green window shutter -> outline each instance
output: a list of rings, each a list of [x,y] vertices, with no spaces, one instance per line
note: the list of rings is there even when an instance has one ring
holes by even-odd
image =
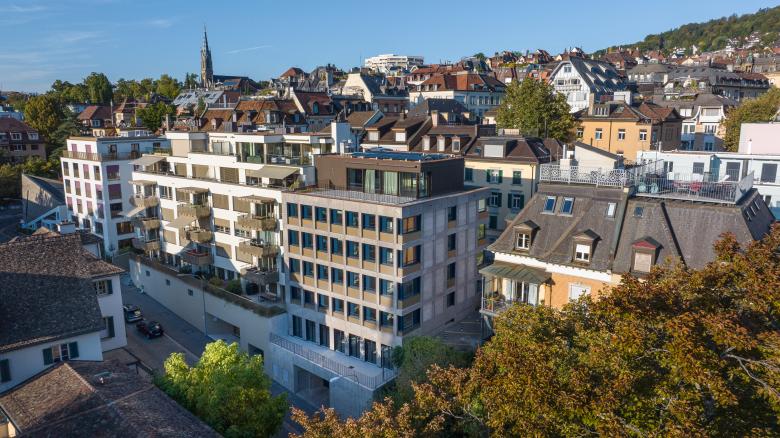
[[[69,358],[72,359],[77,358],[79,357],[78,344],[77,342],[72,342],[68,344]]]
[[[486,182],[490,182],[491,180],[491,173],[490,169],[487,169],[485,174]]]
[[[510,193],[508,194],[507,195],[507,206],[511,208],[512,206],[512,202],[514,194]]]
[[[498,183],[501,184],[503,180],[503,172],[504,171],[500,170],[499,171]]]
[[[113,294],[113,283],[112,279],[108,279],[107,281],[106,279],[107,285],[107,294]]]
[[[521,209],[524,208],[524,194],[520,194],[516,195],[520,198],[520,207]]]
[[[53,363],[53,359],[51,347],[50,347],[43,350],[43,355],[44,365],[49,365]]]
[[[4,360],[0,360],[0,383],[5,382],[7,382],[11,380],[9,359],[5,359]]]
[[[111,338],[115,337],[115,333],[114,320],[113,316],[108,316],[107,319],[108,333],[108,337]]]
[[[499,192],[499,196],[497,196],[497,207],[502,207],[502,198]],[[500,182],[500,177],[499,180]]]

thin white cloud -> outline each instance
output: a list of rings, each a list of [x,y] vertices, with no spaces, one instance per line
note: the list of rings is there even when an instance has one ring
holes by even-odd
[[[236,49],[225,52],[225,53],[230,54],[235,54],[245,52],[258,50],[273,47],[270,45],[261,45],[257,46],[249,47],[246,48]]]
[[[145,24],[151,27],[162,28],[168,28],[172,27],[175,21],[174,19],[157,18],[159,19],[152,19],[145,22]]]
[[[0,12],[7,13],[16,13],[20,14],[35,13],[44,11],[48,9],[47,7],[40,5],[21,5],[12,3],[4,7],[0,7]]]

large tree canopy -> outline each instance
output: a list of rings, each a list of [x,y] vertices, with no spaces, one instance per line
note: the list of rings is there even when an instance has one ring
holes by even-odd
[[[109,104],[113,98],[113,91],[112,86],[105,74],[93,72],[85,78],[83,82],[87,90],[89,101],[93,104]]]
[[[171,105],[159,102],[158,103],[149,105],[146,107],[137,110],[137,114],[141,121],[142,125],[153,132],[155,132],[160,129],[166,116],[174,116],[176,113],[175,107]]]
[[[741,105],[730,110],[727,114],[724,124],[726,132],[725,131],[724,145],[727,150],[732,151],[738,151],[741,126],[744,123],[768,122],[774,117],[780,107],[780,89],[773,87],[768,92],[757,98],[744,101]]]
[[[698,271],[681,266],[656,268],[644,281],[628,276],[606,296],[595,303],[587,297],[560,310],[516,304],[496,319],[496,335],[478,351],[474,364],[468,369],[432,367],[428,372],[429,382],[414,385],[415,400],[398,407],[390,402],[378,403],[359,419],[342,422],[329,410],[309,418],[298,410],[293,417],[305,427],[302,437],[422,436],[681,436],[769,436],[778,433],[780,412],[780,225],[765,239],[742,248],[731,235],[716,244],[717,259]]]
[[[55,97],[48,95],[38,95],[30,98],[27,102],[24,110],[25,122],[38,131],[40,135],[48,141],[63,119],[63,112],[61,108],[60,103]]]
[[[272,397],[270,391],[270,378],[264,373],[262,357],[258,355],[251,356],[239,350],[238,344],[234,343],[229,345],[220,340],[207,345],[203,354],[195,366],[191,367],[185,362],[183,353],[174,353],[164,362],[165,374],[159,378],[157,383],[165,392],[216,430],[227,437],[269,437],[275,434],[281,426],[288,405],[284,396]]]
[[[497,120],[498,127],[519,129],[524,135],[555,138],[562,141],[567,141],[571,138],[574,125],[574,119],[570,112],[570,108],[564,96],[556,92],[551,85],[526,77],[521,83],[513,82],[506,88],[506,96],[498,109]]]

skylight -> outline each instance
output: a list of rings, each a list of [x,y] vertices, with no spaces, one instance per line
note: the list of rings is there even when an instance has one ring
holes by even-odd
[[[552,213],[555,211],[555,207],[556,199],[554,196],[548,196],[545,202],[543,211],[548,213]]]
[[[560,213],[568,215],[572,214],[574,199],[574,198],[565,197],[562,204],[560,209]]]

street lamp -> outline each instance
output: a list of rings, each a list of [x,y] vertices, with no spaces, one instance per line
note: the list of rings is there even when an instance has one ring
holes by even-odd
[[[205,282],[203,278],[190,273],[179,273],[176,277],[191,277],[199,280],[200,284],[201,294],[202,298],[203,312],[204,329],[203,331],[205,336],[208,337],[207,328],[207,318],[205,296]]]

